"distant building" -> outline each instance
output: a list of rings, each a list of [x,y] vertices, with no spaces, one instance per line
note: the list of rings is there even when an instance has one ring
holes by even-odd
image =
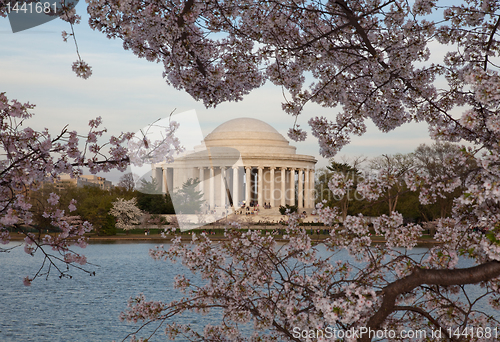
[[[68,185],[80,187],[89,186],[98,187],[103,190],[111,190],[113,187],[112,182],[107,180],[103,177],[101,177],[94,175],[82,175],[75,178],[71,178],[69,174],[61,174],[58,181],[54,181],[56,188],[61,188],[65,185]]]
[[[102,189],[103,190],[111,190],[113,187],[112,182],[107,180],[103,177],[101,177],[93,175],[83,175],[78,178],[77,186],[79,187],[90,186],[96,186]]]

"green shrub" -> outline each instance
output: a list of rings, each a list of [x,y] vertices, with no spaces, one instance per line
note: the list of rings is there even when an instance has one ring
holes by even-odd
[[[287,204],[284,206],[280,206],[279,208],[279,212],[283,215],[287,214],[286,213],[287,208],[291,214],[297,212],[298,207],[295,205],[291,206]]]

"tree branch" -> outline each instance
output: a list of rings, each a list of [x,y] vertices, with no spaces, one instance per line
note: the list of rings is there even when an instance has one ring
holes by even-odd
[[[381,292],[383,299],[382,304],[378,311],[370,318],[367,324],[367,328],[377,330],[386,319],[395,309],[395,303],[398,296],[411,291],[422,284],[445,286],[472,284],[490,280],[500,276],[500,261],[490,261],[483,264],[473,267],[461,269],[446,270],[438,269],[429,269],[415,268],[411,274],[388,285]],[[359,339],[360,342],[372,341],[369,335]]]
[[[437,328],[441,329],[440,330],[445,332],[447,338],[451,341],[456,341],[456,339],[452,338],[448,333],[446,329],[442,327],[442,325],[430,314],[426,311],[420,308],[411,306],[395,306],[393,311],[411,311],[419,314],[423,316]]]
[[[500,25],[500,16],[491,32],[488,43],[486,48],[485,55],[484,67],[483,68],[485,72],[487,70],[488,62],[488,54],[491,48],[494,38],[496,32]]]

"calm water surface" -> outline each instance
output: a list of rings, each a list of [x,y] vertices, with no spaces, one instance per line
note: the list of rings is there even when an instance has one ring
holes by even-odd
[[[84,272],[72,271],[73,279],[59,279],[55,272],[48,280],[37,278],[29,288],[22,284],[22,278],[27,275],[34,275],[42,259],[25,254],[22,248],[17,248],[8,253],[0,253],[0,275],[2,285],[0,289],[0,342],[25,341],[76,342],[121,340],[138,326],[119,321],[119,313],[125,309],[128,298],[143,292],[148,299],[169,301],[181,297],[180,293],[172,287],[174,275],[187,271],[179,263],[173,264],[167,262],[155,261],[148,256],[148,250],[156,244],[91,244],[83,251],[89,261],[101,266],[96,268],[96,276],[90,276]],[[179,323],[199,323],[200,316],[183,316]],[[215,318],[203,317],[203,325]],[[165,334],[160,334],[158,338],[165,340]],[[6,247],[16,245],[12,243]]]
[[[17,248],[8,253],[0,253],[0,274],[2,285],[0,289],[0,342],[21,341],[79,342],[98,341],[120,341],[129,333],[134,331],[138,326],[119,321],[119,313],[125,309],[128,298],[143,292],[148,300],[154,299],[168,302],[181,297],[180,293],[172,287],[174,276],[187,272],[180,263],[172,264],[168,262],[154,261],[148,255],[148,250],[156,244],[138,243],[92,244],[83,251],[89,261],[100,266],[95,268],[96,276],[90,276],[82,272],[72,271],[73,279],[59,279],[55,273],[48,279],[37,279],[29,288],[22,285],[22,278],[27,275],[33,275],[41,263],[41,257],[31,257],[24,253],[23,248]],[[207,324],[216,324],[219,318],[216,312],[206,316],[187,314],[177,319],[177,323],[190,323],[196,325],[201,330]],[[159,333],[154,341],[167,339],[164,333]],[[461,259],[460,267],[470,266],[470,262]],[[348,258],[346,254],[337,256],[342,259]],[[144,332],[138,336],[148,336]],[[190,278],[195,277],[188,271]],[[16,245],[12,243],[6,247]]]

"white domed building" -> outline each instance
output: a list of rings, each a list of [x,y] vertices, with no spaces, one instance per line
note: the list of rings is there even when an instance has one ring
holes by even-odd
[[[161,180],[163,192],[172,191],[182,187],[182,184],[191,178],[200,180],[199,188],[203,195],[208,210],[226,209],[231,206],[237,209],[243,205],[248,206],[252,204],[261,208],[268,206],[275,210],[281,205],[298,205],[299,209],[314,208],[314,170],[317,160],[312,156],[296,154],[296,149],[275,129],[263,121],[251,118],[238,118],[223,123],[205,137],[203,144],[181,157],[177,157],[173,163],[153,164],[153,177]]]

